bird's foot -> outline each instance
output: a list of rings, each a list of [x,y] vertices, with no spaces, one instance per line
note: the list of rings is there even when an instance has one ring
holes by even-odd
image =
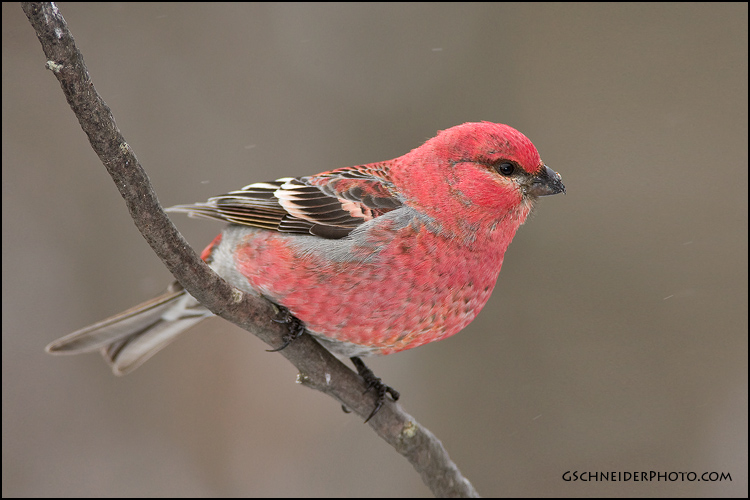
[[[375,376],[371,369],[369,369],[359,357],[351,357],[350,359],[356,368],[358,373],[364,380],[367,386],[365,392],[374,391],[376,395],[376,404],[372,411],[364,422],[367,423],[382,407],[386,399],[386,395],[389,395],[393,401],[397,401],[400,396],[399,392],[389,386],[382,383],[381,379]]]
[[[267,350],[267,352],[277,352],[282,350],[289,346],[292,342],[301,336],[305,331],[304,323],[296,317],[284,306],[276,305],[278,309],[277,317],[272,319],[274,322],[286,324],[288,328],[288,332],[283,335],[282,338],[283,343],[280,347]]]

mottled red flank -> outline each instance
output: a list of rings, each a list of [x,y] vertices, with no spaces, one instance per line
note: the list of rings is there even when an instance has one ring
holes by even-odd
[[[200,258],[205,261],[209,260],[214,248],[219,245],[222,239],[222,234],[218,234],[212,241],[201,253]]]

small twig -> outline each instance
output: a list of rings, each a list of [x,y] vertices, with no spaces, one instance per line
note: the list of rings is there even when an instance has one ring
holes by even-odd
[[[287,327],[270,319],[274,317],[273,305],[263,299],[246,294],[228,284],[199,259],[163,211],[144,171],[117,127],[110,109],[95,90],[82,57],[59,10],[53,3],[29,3],[21,4],[40,41],[47,60],[46,66],[58,79],[68,102],[88,137],[92,147],[114,180],[136,225],[155,252],[185,289],[212,312],[256,335],[271,346],[279,346]],[[436,496],[447,497],[476,497],[477,493],[452,462],[438,439],[392,401],[388,401],[369,424],[379,435],[410,461]],[[365,393],[361,379],[308,335],[303,335],[280,353],[298,368],[300,383],[329,395],[364,418],[369,414],[374,404],[374,395]]]

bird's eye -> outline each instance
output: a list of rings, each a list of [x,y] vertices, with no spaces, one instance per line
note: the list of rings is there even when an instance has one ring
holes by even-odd
[[[509,176],[513,174],[515,167],[513,163],[507,162],[502,162],[495,167],[497,171],[501,174],[505,176]]]

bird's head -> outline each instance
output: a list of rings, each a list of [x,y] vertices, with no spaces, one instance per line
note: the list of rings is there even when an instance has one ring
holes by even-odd
[[[399,159],[399,167],[391,174],[394,183],[405,198],[405,202],[441,220],[455,216],[460,217],[469,225],[495,224],[499,220],[515,220],[521,225],[538,197],[566,192],[559,175],[543,163],[535,146],[526,136],[510,126],[488,122],[466,123],[441,131],[438,135]]]

